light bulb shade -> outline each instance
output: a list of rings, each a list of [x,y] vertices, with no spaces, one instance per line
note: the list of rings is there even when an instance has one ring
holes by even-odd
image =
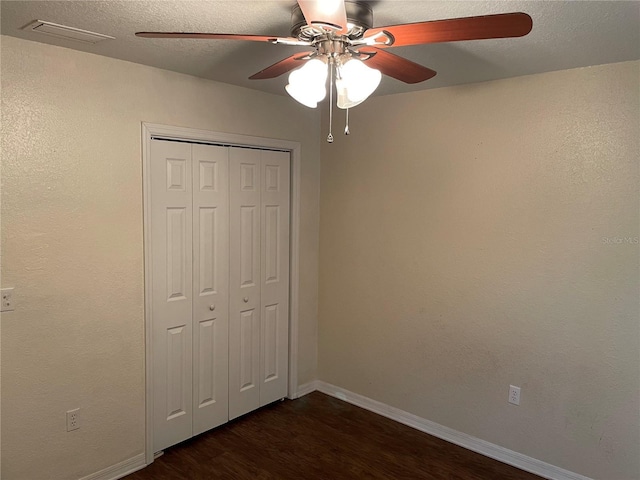
[[[336,79],[337,103],[338,108],[343,109],[347,109],[352,108],[358,105],[366,99],[364,98],[358,101],[353,101],[349,99],[347,88],[349,88],[347,84],[343,79]]]
[[[313,86],[296,83],[291,83],[285,86],[285,89],[290,96],[300,103],[310,108],[316,108],[319,101],[323,100],[326,95],[326,89],[324,85],[314,88],[311,87]]]
[[[319,59],[315,58],[305,63],[302,67],[291,72],[289,76],[289,83],[285,88],[288,94],[297,101],[302,104],[313,109],[317,107],[317,103],[325,98],[326,94],[327,64]]]
[[[340,67],[339,77],[336,81],[336,85],[338,93],[338,107],[343,109],[347,108],[351,108],[361,103],[375,91],[381,80],[381,72],[365,65],[361,60],[351,58]]]

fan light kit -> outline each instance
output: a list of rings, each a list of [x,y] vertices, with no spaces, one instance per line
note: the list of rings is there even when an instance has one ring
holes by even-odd
[[[328,142],[333,142],[332,126],[334,90],[337,108],[346,110],[347,119],[345,134],[349,135],[348,110],[362,103],[376,90],[383,74],[410,84],[426,81],[436,75],[435,71],[386,51],[390,47],[470,40],[521,37],[532,30],[532,18],[525,13],[510,13],[454,19],[429,21],[373,28],[373,12],[369,4],[361,1],[337,0],[299,0],[292,10],[291,37],[279,37],[255,35],[177,32],[137,32],[137,36],[149,38],[176,38],[238,40],[311,47],[311,51],[295,54],[278,62],[251,76],[254,80],[275,78],[289,72],[288,83],[285,87],[288,94],[303,105],[314,109],[329,94],[330,101]]]

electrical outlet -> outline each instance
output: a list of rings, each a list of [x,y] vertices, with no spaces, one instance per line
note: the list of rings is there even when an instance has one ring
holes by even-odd
[[[79,408],[67,411],[66,414],[66,424],[68,432],[79,429],[80,425]]]
[[[14,288],[2,288],[1,291],[1,306],[0,311],[4,312],[7,311],[13,311],[14,309],[13,292]]]
[[[520,387],[510,385],[509,389],[509,393],[508,402],[515,405],[519,405],[520,403],[520,397],[521,391]]]

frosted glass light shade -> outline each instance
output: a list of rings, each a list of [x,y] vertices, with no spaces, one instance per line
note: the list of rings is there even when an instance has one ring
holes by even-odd
[[[310,88],[306,86],[294,83],[286,85],[285,89],[290,96],[300,103],[310,108],[316,108],[319,101],[323,100],[326,95],[326,89],[323,85],[321,88]]]
[[[325,98],[326,94],[327,64],[319,59],[315,58],[307,62],[300,68],[291,72],[289,76],[289,83],[285,88],[288,94],[300,103],[308,107],[313,108],[317,108],[317,103]]]
[[[361,103],[375,91],[381,80],[381,72],[365,65],[362,61],[352,58],[339,67],[339,77],[336,81],[336,86],[338,95],[337,106],[342,109],[351,108]]]
[[[347,88],[348,88],[348,84],[343,79],[336,79],[337,101],[337,106],[342,109],[352,108],[358,105],[363,102],[366,98],[363,98],[357,101],[353,101],[349,99]]]

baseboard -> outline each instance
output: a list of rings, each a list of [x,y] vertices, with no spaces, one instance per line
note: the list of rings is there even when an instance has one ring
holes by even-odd
[[[84,477],[79,480],[117,480],[146,466],[144,452],[131,458]]]
[[[593,480],[588,477],[575,473],[491,443],[452,429],[399,409],[320,380],[315,380],[298,386],[295,398],[299,398],[316,390],[388,418],[467,449],[550,480]],[[144,454],[140,454],[129,459],[82,478],[79,480],[117,480],[146,466]]]
[[[317,380],[313,380],[313,381],[305,383],[306,384],[299,385],[296,393],[295,398],[299,398],[312,392],[318,390],[318,386],[317,385],[318,381]]]
[[[551,480],[592,480],[589,478],[491,443],[441,425],[388,405],[319,380],[303,386],[309,388],[312,383],[321,392],[378,414],[467,449],[488,457]]]

